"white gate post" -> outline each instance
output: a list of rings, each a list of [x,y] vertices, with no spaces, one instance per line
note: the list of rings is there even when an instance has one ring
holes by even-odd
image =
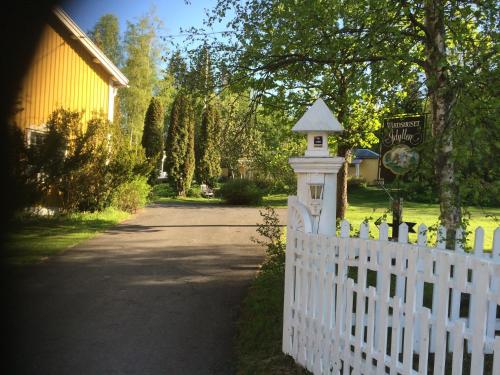
[[[318,99],[308,110],[292,129],[293,131],[307,134],[307,149],[303,157],[290,158],[289,162],[297,175],[297,195],[298,203],[304,206],[309,214],[313,224],[312,232],[327,235],[336,235],[336,208],[337,186],[337,174],[344,162],[344,158],[330,156],[328,145],[328,134],[344,131],[341,125],[322,99]]]

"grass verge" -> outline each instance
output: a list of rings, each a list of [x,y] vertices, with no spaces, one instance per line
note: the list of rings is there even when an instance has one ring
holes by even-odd
[[[66,215],[58,215],[51,217],[45,217],[25,216],[15,219],[2,252],[2,260],[8,264],[20,265],[40,262],[51,256],[59,253],[77,244],[82,241],[90,238],[129,217],[129,213],[110,208],[103,211],[92,213],[78,213]]]
[[[281,350],[283,320],[284,267],[265,263],[250,287],[248,294],[242,305],[238,326],[238,333],[236,339],[236,347],[238,375],[243,375],[310,374],[305,370],[296,364],[292,358],[283,354]]]

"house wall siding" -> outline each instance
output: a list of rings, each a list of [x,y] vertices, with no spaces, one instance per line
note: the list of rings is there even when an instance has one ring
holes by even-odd
[[[360,175],[359,177],[364,179],[367,183],[371,183],[375,182],[378,178],[378,159],[364,159],[360,165]],[[351,164],[349,167],[348,176],[351,177],[356,177],[355,166]]]
[[[83,50],[78,41],[72,39],[67,31],[54,20],[53,24],[46,26],[30,68],[24,79],[20,92],[18,103],[18,111],[14,117],[14,121],[22,130],[38,128],[44,125],[53,111],[58,108],[64,108],[83,112],[83,122],[85,123],[92,117],[99,114],[106,118],[108,117],[109,103],[109,75],[106,75],[103,68],[92,60],[91,56]]]

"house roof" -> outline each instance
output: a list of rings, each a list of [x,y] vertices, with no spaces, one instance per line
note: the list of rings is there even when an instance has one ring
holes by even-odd
[[[379,154],[375,152],[368,149],[354,149],[353,152],[353,156],[357,159],[377,159],[379,158]]]
[[[94,59],[98,63],[110,74],[112,79],[115,83],[115,86],[127,86],[129,81],[125,76],[97,46],[92,41],[69,16],[66,12],[59,7],[54,7],[53,12],[58,19],[74,37],[74,39],[79,41],[83,47],[87,50]]]
[[[293,127],[291,131],[300,132],[310,132],[314,131],[327,132],[339,132],[343,131],[343,127],[336,118],[322,99],[318,98],[315,102],[305,113]]]

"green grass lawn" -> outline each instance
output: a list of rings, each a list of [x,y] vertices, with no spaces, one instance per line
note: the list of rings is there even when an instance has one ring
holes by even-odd
[[[49,217],[24,217],[16,219],[2,253],[2,258],[6,263],[19,265],[39,262],[51,256],[61,252],[77,244],[82,241],[90,238],[112,226],[128,218],[130,214],[114,209],[107,209],[101,212],[72,214]]]
[[[350,222],[352,227],[359,229],[359,226],[365,218],[373,218],[372,222],[379,218],[390,208],[389,199],[384,191],[377,188],[360,188],[349,193],[349,206],[347,210],[346,219]],[[485,248],[491,250],[494,230],[500,225],[493,217],[500,218],[500,208],[490,208],[468,207],[467,210],[471,216],[468,231],[475,230],[476,227],[481,226],[485,232]],[[422,223],[428,226],[434,225],[438,222],[439,214],[439,204],[431,204],[408,202],[404,202],[403,209],[403,220],[411,222],[416,222],[415,230]],[[371,224],[371,234],[377,238],[378,232],[373,224]],[[473,234],[468,236],[467,246],[473,246]],[[410,234],[410,241],[416,241],[416,234]],[[430,234],[430,240],[435,242],[435,237]],[[388,215],[388,220],[392,221],[392,215]]]

